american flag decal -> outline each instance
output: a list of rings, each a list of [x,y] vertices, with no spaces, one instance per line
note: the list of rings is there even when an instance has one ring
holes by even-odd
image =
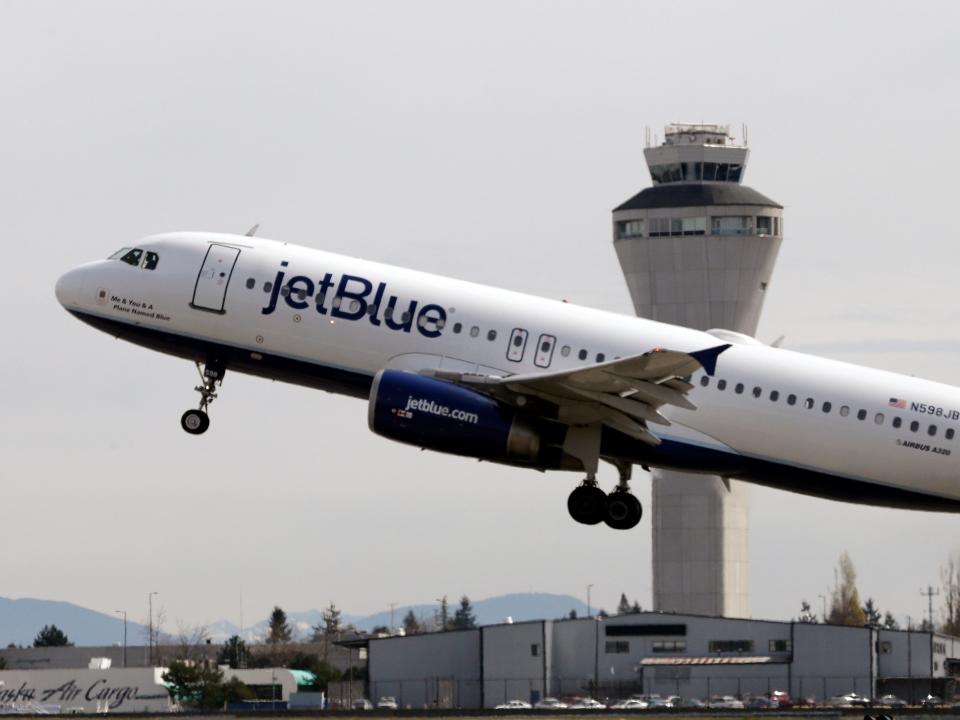
[[[889,406],[900,409],[905,409],[907,405],[907,401],[904,399],[894,398],[890,398],[889,402]]]

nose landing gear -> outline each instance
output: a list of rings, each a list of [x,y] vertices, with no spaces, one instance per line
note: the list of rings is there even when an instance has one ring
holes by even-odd
[[[225,370],[222,364],[216,361],[210,361],[204,366],[198,362],[196,364],[202,383],[194,389],[201,394],[199,409],[191,409],[184,412],[181,418],[181,427],[189,434],[198,435],[204,433],[209,427],[210,421],[207,412],[207,408],[217,396],[216,387],[222,383]]]
[[[613,461],[620,475],[617,487],[608,495],[599,488],[594,474],[590,473],[580,486],[574,489],[568,499],[568,511],[575,521],[583,524],[594,525],[603,522],[613,529],[626,530],[635,527],[642,519],[642,506],[638,499],[630,492],[629,485],[632,469],[631,464],[620,461]]]

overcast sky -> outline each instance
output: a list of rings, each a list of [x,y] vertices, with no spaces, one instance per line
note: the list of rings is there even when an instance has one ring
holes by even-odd
[[[960,356],[956,198],[960,185],[958,3],[728,2],[16,2],[0,4],[0,236],[3,246],[0,448],[3,506],[0,596],[54,598],[145,619],[148,592],[157,590],[172,624],[242,619],[249,625],[276,604],[295,611],[336,603],[354,614],[463,593],[477,599],[510,591],[593,592],[594,603],[613,609],[621,592],[651,606],[650,519],[629,533],[576,525],[564,508],[577,474],[529,472],[419,451],[371,435],[364,402],[229,373],[212,412],[212,430],[199,439],[181,431],[178,416],[196,403],[194,366],[111,339],[72,319],[54,300],[53,283],[68,268],[106,255],[140,236],[170,230],[243,231],[258,222],[265,236],[628,313],[633,312],[611,241],[611,209],[650,183],[642,153],[645,124],[659,134],[670,121],[747,123],[752,153],[744,182],[784,205],[786,235],[758,334],[767,341],[785,333],[789,348],[954,383]],[[805,597],[818,609],[841,551],[848,550],[859,572],[860,592],[901,618],[924,614],[920,587],[938,583],[939,566],[960,548],[959,516],[856,507],[755,488],[751,508],[753,609],[756,618],[793,618]],[[649,479],[641,472],[634,489],[648,503]]]

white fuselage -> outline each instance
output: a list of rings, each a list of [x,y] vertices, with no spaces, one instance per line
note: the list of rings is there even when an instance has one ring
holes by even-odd
[[[233,235],[182,233],[146,238],[137,247],[158,257],[154,270],[134,266],[116,259],[94,262],[66,274],[57,285],[58,300],[69,310],[107,331],[182,356],[200,355],[215,346],[229,347],[247,360],[240,370],[275,377],[269,366],[258,372],[257,363],[274,358],[286,368],[278,377],[362,396],[374,374],[383,368],[472,370],[500,375],[556,371],[639,354],[659,347],[686,353],[720,344],[712,334],[267,240]],[[652,428],[656,435],[683,448],[710,450],[737,459],[818,473],[825,477],[902,490],[946,501],[960,501],[960,388],[774,348],[736,337],[734,345],[720,356],[714,377],[695,373],[689,398],[697,409],[662,408],[671,425]],[[316,368],[320,381],[308,381],[309,368]],[[222,255],[215,263],[208,251],[213,246]]]

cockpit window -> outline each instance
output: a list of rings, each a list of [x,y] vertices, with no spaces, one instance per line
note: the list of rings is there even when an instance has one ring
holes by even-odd
[[[143,262],[143,268],[149,270],[153,270],[156,268],[159,261],[159,256],[156,252],[147,251],[145,254],[145,258]]]
[[[126,254],[119,258],[121,261],[136,267],[140,264],[140,261],[144,251],[138,248],[134,248],[129,250]]]
[[[129,247],[124,247],[112,254],[107,258],[110,260],[119,259],[127,253],[131,248]]]

